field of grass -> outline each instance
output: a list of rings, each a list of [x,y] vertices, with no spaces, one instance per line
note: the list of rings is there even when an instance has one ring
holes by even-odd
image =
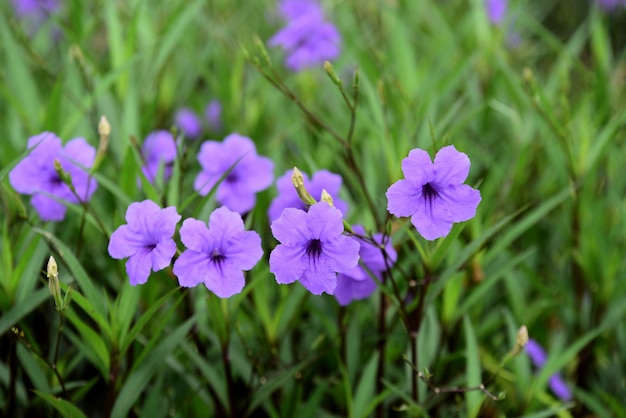
[[[626,214],[626,110],[626,6],[608,12],[590,1],[510,1],[503,22],[490,22],[483,0],[421,0],[321,1],[324,17],[342,36],[338,58],[295,72],[285,65],[285,52],[268,41],[286,25],[275,1],[194,0],[161,2],[150,0],[102,1],[58,0],[58,9],[35,18],[20,16],[8,1],[0,9],[0,416],[143,417],[186,416],[271,417],[527,417],[626,417]],[[277,193],[276,180],[295,166],[309,175],[324,169],[343,177],[337,198],[346,202],[344,238],[355,224],[364,226],[366,240],[378,233],[394,247],[397,261],[380,247],[388,268],[375,279],[377,289],[369,297],[341,306],[331,294],[314,295],[300,283],[278,284],[269,256],[281,242],[267,212]],[[232,132],[253,139],[258,154],[273,161],[273,183],[257,193],[252,209],[241,212],[245,229],[258,233],[264,255],[245,275],[244,290],[224,299],[202,285],[182,288],[172,266],[186,248],[180,229],[185,219],[205,221],[223,202],[217,186],[202,197],[193,185],[201,167],[197,157],[205,140],[223,141]],[[472,161],[466,184],[480,191],[481,200],[472,219],[454,224],[448,235],[428,241],[407,217],[395,217],[387,211],[389,186],[404,178],[402,163],[412,149],[424,149],[431,157],[450,144]],[[66,213],[62,221],[43,221],[27,196],[15,188],[10,172],[38,152],[27,148],[28,139],[45,131],[55,133],[64,143],[80,136],[97,151],[96,162],[86,169],[97,188],[89,200],[76,205],[63,200]],[[170,266],[150,274],[146,284],[131,286],[125,261],[110,257],[110,236],[124,223],[129,205],[146,200],[175,209],[182,218],[173,237],[178,249]],[[142,143],[153,130],[171,130],[178,148],[168,180],[164,163],[157,163],[154,182],[143,173]],[[203,120],[202,133],[192,140],[174,116],[180,108],[190,108]],[[220,123],[205,121],[204,110],[212,100],[221,103]],[[58,281],[47,265],[50,255],[57,261]],[[110,124],[110,134],[98,129],[103,115]],[[537,364],[537,346],[543,347],[546,356]],[[237,160],[225,166],[235,173]],[[532,342],[525,345],[524,325]]]

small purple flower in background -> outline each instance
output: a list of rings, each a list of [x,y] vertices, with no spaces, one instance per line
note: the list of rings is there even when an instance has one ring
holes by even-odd
[[[177,147],[173,136],[170,131],[163,130],[159,130],[151,133],[147,136],[142,147],[142,154],[146,165],[142,167],[142,171],[148,180],[153,183],[158,173],[159,167],[163,164],[163,176],[164,180],[168,180],[172,173],[172,168],[177,156]]]
[[[210,130],[214,132],[221,131],[223,127],[221,119],[222,107],[219,101],[213,98],[206,107],[204,111],[204,115],[207,122]]]
[[[430,240],[447,236],[451,229],[453,223],[466,221],[475,216],[476,209],[481,200],[480,192],[463,183],[469,174],[470,161],[467,155],[456,150],[454,146],[450,145],[440,149],[436,156],[433,164],[428,153],[421,149],[413,149],[406,158],[402,160],[402,170],[406,179],[400,180],[390,186],[386,193],[388,200],[388,211],[398,217],[406,217],[411,216],[411,221],[417,230],[425,239]]]
[[[285,65],[292,71],[298,71],[323,64],[324,61],[330,61],[336,59],[340,53],[341,37],[334,25],[324,20],[323,13],[319,4],[315,1],[297,0],[283,0],[279,7],[281,13],[288,21],[286,26],[272,37],[267,44],[271,46],[280,46],[287,54]]]
[[[208,229],[206,223],[192,218],[184,221],[180,230],[181,240],[187,248],[179,257],[174,264],[173,271],[178,278],[180,285],[184,287],[193,287],[202,283],[220,298],[226,298],[241,292],[245,284],[243,271],[252,269],[262,257],[263,253],[260,236],[254,231],[245,231],[241,216],[225,207],[219,207],[210,216]]]
[[[530,338],[524,348],[525,351],[528,355],[537,369],[543,368],[547,360],[547,354],[540,344]],[[572,399],[572,395],[571,391],[567,385],[563,380],[559,373],[555,373],[550,378],[548,383],[553,393],[559,398],[564,401],[568,401]]]
[[[265,189],[270,186],[273,180],[273,163],[269,158],[258,156],[253,141],[249,138],[234,133],[227,136],[223,142],[211,141],[205,141],[202,145],[198,157],[202,170],[195,179],[194,188],[201,195],[206,195],[229,169],[233,167],[230,172],[217,188],[216,198],[219,203],[241,214],[248,212],[253,208],[256,202],[256,193]]]
[[[274,273],[278,284],[289,284],[299,280],[302,285],[313,294],[318,295],[324,292],[333,294],[337,285],[337,274],[349,271],[357,265],[359,257],[359,244],[356,239],[342,235],[344,230],[341,212],[324,201],[311,206],[308,212],[292,208],[284,209],[280,217],[270,225],[275,238],[281,242],[270,254],[270,272]]]
[[[60,221],[64,219],[66,211],[66,206],[57,201],[54,197],[73,203],[85,202],[89,200],[97,188],[97,183],[86,170],[93,165],[96,153],[95,148],[90,145],[82,138],[73,139],[63,146],[61,140],[54,133],[44,132],[28,139],[28,148],[37,147],[13,168],[9,175],[10,183],[17,192],[32,195],[31,202],[42,220],[47,221]],[[63,181],[55,169],[55,161],[59,162],[63,170],[70,174],[76,194]]]
[[[175,119],[175,124],[183,133],[187,138],[192,139],[196,139],[201,135],[202,131],[202,125],[201,121],[194,111],[188,108],[181,108],[176,112]]]
[[[507,8],[507,0],[485,0],[485,6],[488,18],[491,23],[495,25],[500,25],[504,20],[506,14]]]
[[[170,265],[172,258],[176,252],[176,244],[172,238],[175,232],[176,226],[181,218],[175,207],[160,208],[156,203],[149,200],[134,202],[128,207],[125,217],[127,224],[119,226],[111,236],[108,248],[109,255],[113,258],[118,259],[128,258],[126,268],[131,285],[143,284],[147,281],[151,271],[159,271]]]
[[[48,20],[51,15],[59,9],[60,5],[58,0],[13,0],[12,2],[15,13],[18,17],[26,22],[32,35]],[[53,29],[53,36],[58,36],[60,33],[58,26]]]
[[[347,272],[341,273],[337,276],[337,286],[334,292],[335,297],[341,306],[345,306],[349,304],[354,300],[358,300],[367,298],[375,291],[377,284],[370,274],[374,274],[379,280],[382,280],[382,274],[387,268],[383,254],[380,248],[368,241],[356,237],[360,244],[360,248],[359,252],[360,260],[359,264]],[[389,240],[384,248],[389,258],[388,263],[390,268],[395,263],[397,256],[396,252]],[[359,225],[355,225],[351,227],[355,233],[365,236],[366,234],[365,229]],[[373,236],[374,241],[381,245],[383,240],[383,235],[379,233]]]
[[[304,180],[304,186],[315,200],[320,201],[323,188],[332,196],[334,206],[341,211],[344,217],[347,213],[348,207],[347,203],[337,197],[342,184],[342,179],[340,175],[332,173],[326,170],[320,170],[314,174],[310,181],[306,173],[302,173]],[[268,211],[268,215],[271,221],[278,219],[285,208],[295,208],[305,210],[308,208],[298,196],[297,192],[292,183],[292,170],[288,170],[284,175],[277,179],[276,184],[278,191],[278,195],[271,203]]]

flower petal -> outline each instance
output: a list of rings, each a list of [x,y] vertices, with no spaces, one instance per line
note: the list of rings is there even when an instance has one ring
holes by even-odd
[[[302,245],[312,238],[311,233],[307,226],[307,213],[301,210],[292,208],[288,208],[283,210],[282,214],[276,221],[272,222],[271,227],[272,233],[277,240],[286,245],[291,246]]]
[[[402,170],[405,177],[413,186],[420,189],[425,184],[435,179],[434,172],[434,167],[429,155],[425,150],[419,149],[414,149],[410,151],[408,156],[402,160]]]
[[[236,235],[228,247],[226,256],[228,260],[236,266],[238,270],[250,270],[256,265],[263,255],[263,250],[261,246],[261,237],[254,231],[243,231]]]
[[[363,280],[355,280],[351,277],[340,273],[337,277],[337,285],[333,294],[341,306],[346,306],[354,300],[360,300],[369,297],[376,289],[377,285],[375,281],[369,277],[368,277]]]
[[[151,229],[153,223],[152,219],[157,216],[161,209],[156,203],[150,200],[145,200],[141,202],[135,202],[129,205],[126,212],[125,218],[128,224],[132,226],[133,230],[141,235],[150,236]]]
[[[176,252],[176,244],[173,239],[164,239],[155,246],[151,253],[152,263],[152,270],[156,272],[170,266],[172,258]]]
[[[436,181],[438,184],[445,185],[451,184],[456,185],[462,184],[467,178],[470,168],[470,161],[467,155],[461,152],[457,151],[453,145],[449,145],[440,149],[436,155],[434,165],[435,165]]]
[[[151,236],[156,237],[164,237],[171,238],[175,232],[177,223],[180,221],[181,217],[177,212],[176,207],[171,206],[163,209],[159,209],[150,220],[152,224],[150,226]]]
[[[358,241],[352,237],[340,236],[332,240],[324,241],[322,245],[322,256],[319,258],[324,258],[328,260],[328,265],[331,270],[335,272],[344,272],[348,271],[357,265],[359,260],[359,251],[360,245]]]
[[[387,191],[386,196],[388,200],[387,210],[392,214],[398,217],[405,217],[413,215],[417,210],[418,206],[422,203],[422,197],[421,190],[416,188],[412,183],[407,180],[399,180],[391,185]]]
[[[279,284],[289,284],[301,278],[302,275],[306,267],[306,261],[304,258],[304,247],[290,247],[286,245],[279,245],[271,252],[269,260],[270,270],[275,276],[276,280]]]
[[[121,259],[129,257],[133,255],[141,249],[145,247],[146,243],[144,239],[141,235],[136,234],[129,225],[121,225],[111,235],[108,247],[109,254],[112,258]]]
[[[481,195],[479,191],[474,189],[467,185],[462,184],[455,186],[450,186],[440,191],[437,201],[437,206],[445,206],[447,212],[449,212],[450,220],[454,222],[461,222],[469,220],[475,216],[477,207],[481,200]]]
[[[207,288],[220,298],[228,298],[241,292],[245,284],[245,280],[243,272],[235,266],[229,263],[226,263],[220,266],[216,266],[213,263],[214,268],[210,269],[205,276],[204,283]]]
[[[204,196],[208,194],[213,188],[219,179],[221,175],[210,173],[206,171],[200,171],[196,177],[194,183],[194,188],[198,193],[199,195]]]
[[[337,285],[337,276],[336,272],[330,270],[324,269],[313,270],[307,269],[299,280],[301,284],[314,295],[320,295],[325,292],[332,295]]]
[[[431,214],[420,211],[411,217],[411,222],[419,233],[426,239],[431,241],[448,235],[452,227],[452,222],[443,218],[438,217]]]
[[[133,286],[146,283],[151,271],[151,251],[145,248],[138,251],[127,260],[126,265],[126,269],[130,280],[130,284]]]
[[[343,218],[341,212],[337,209],[324,202],[320,202],[311,206],[308,211],[307,222],[308,228],[311,232],[309,237],[324,241],[328,239],[333,239],[342,234],[344,230],[343,223]]]
[[[51,197],[41,193],[36,193],[31,199],[31,204],[36,210],[40,218],[44,221],[61,221],[64,219],[66,211],[66,206]]]
[[[212,264],[206,253],[187,249],[176,260],[173,267],[173,272],[177,278],[180,286],[185,287],[194,287],[203,282],[208,270]]]
[[[205,252],[210,251],[214,243],[206,224],[203,222],[193,218],[186,218],[184,221],[179,231],[182,243],[189,249],[198,252]]]

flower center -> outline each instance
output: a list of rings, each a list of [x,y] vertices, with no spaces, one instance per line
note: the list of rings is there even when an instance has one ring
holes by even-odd
[[[425,201],[426,201],[431,207],[435,199],[439,197],[439,193],[438,192],[430,183],[427,183],[422,186],[422,194]]]
[[[211,257],[211,261],[217,265],[221,269],[222,264],[225,260],[226,258],[224,255],[220,254],[218,250],[216,249],[214,249],[212,254]]]
[[[225,179],[225,182],[230,183],[235,183],[238,181],[239,177],[235,171],[233,171],[235,170],[231,171]]]
[[[306,251],[307,256],[308,256],[314,260],[318,259],[322,253],[322,245],[320,240],[318,239],[314,239],[310,240],[307,246]]]

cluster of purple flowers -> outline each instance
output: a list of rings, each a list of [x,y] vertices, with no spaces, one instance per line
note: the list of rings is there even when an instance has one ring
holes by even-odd
[[[175,124],[188,139],[196,139],[200,137],[203,131],[203,122],[199,116],[191,109],[187,107],[183,107],[176,112],[175,117]],[[221,116],[222,110],[221,103],[217,100],[211,100],[204,110],[204,117],[208,130],[214,132],[219,132],[222,128]]]
[[[283,18],[287,21],[287,25],[273,36],[269,41],[269,46],[280,46],[286,53],[285,65],[292,71],[299,71],[323,64],[324,61],[330,61],[336,59],[340,53],[341,36],[333,24],[326,21],[320,5],[314,0],[281,0],[279,7],[279,11]]]
[[[32,195],[31,203],[43,221],[60,221],[64,219],[66,211],[66,203],[88,202],[97,188],[97,183],[89,174],[88,169],[93,165],[96,153],[95,148],[82,138],[71,139],[63,146],[62,141],[54,133],[44,132],[29,138],[27,147],[32,150],[26,157],[15,166],[9,174],[9,180],[14,189],[20,193]],[[67,174],[67,180],[61,177],[62,173]],[[71,181],[71,187],[66,183]]]
[[[525,346],[524,349],[527,354],[537,369],[543,368],[547,360],[547,354],[538,342],[530,338],[528,342]],[[559,373],[555,373],[550,378],[548,383],[553,393],[559,398],[564,401],[568,401],[572,399],[572,394],[570,389],[564,381]]]

